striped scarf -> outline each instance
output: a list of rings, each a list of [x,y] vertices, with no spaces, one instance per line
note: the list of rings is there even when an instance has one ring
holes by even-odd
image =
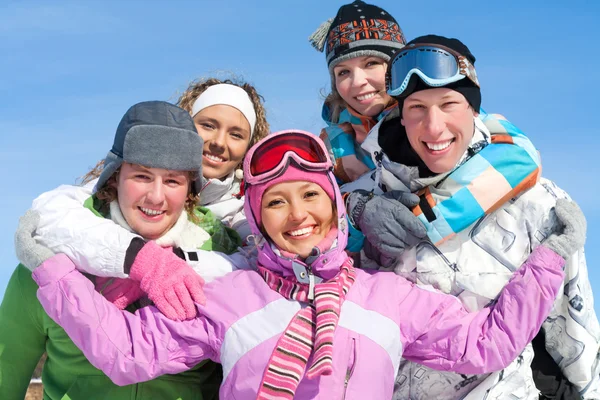
[[[355,278],[355,272],[352,263],[348,262],[343,265],[339,274],[333,279],[325,283],[319,283],[314,286],[314,301],[297,313],[279,339],[271,356],[263,377],[258,394],[256,399],[293,399],[296,390],[304,374],[309,358],[313,356],[312,364],[308,369],[306,376],[311,379],[321,375],[332,375],[333,339],[334,333],[338,323],[341,306],[348,291],[354,282]],[[280,276],[265,268],[259,266],[259,272],[263,277],[270,288],[280,293],[283,297],[301,302],[309,302],[309,286]]]

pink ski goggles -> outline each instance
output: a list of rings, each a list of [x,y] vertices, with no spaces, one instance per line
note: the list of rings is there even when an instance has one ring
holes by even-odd
[[[246,184],[255,185],[270,181],[280,175],[292,160],[300,167],[310,171],[325,171],[334,168],[324,143],[315,135],[308,132],[297,130],[286,130],[274,133],[261,140],[250,149],[246,155],[244,163],[244,180]]]

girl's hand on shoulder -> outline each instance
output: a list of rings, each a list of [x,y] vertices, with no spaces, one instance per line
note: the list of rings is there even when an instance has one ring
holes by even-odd
[[[569,258],[573,254],[584,246],[586,237],[587,225],[586,219],[580,207],[573,201],[565,199],[558,199],[554,209],[560,225],[558,231],[551,234],[542,244],[555,252],[565,259]]]
[[[49,258],[53,257],[54,253],[44,245],[38,243],[35,238],[35,233],[40,221],[40,216],[38,212],[30,209],[19,219],[19,224],[14,239],[16,255],[20,263],[32,271],[38,267]]]

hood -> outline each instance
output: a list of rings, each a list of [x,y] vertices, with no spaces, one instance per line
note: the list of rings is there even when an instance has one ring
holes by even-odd
[[[249,201],[244,201],[244,208],[247,220],[251,228],[258,254],[257,261],[259,265],[285,277],[294,276],[294,271],[305,268],[321,279],[328,280],[336,276],[347,257],[345,252],[348,236],[348,229],[345,205],[332,171],[330,170],[327,175],[334,189],[338,221],[337,229],[333,228],[323,241],[317,245],[306,259],[302,260],[296,255],[287,254],[279,250],[271,240],[263,236],[258,226]],[[250,185],[245,189],[249,198],[252,191],[257,189]]]

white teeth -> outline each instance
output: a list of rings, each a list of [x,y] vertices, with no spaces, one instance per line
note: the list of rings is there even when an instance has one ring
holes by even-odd
[[[165,211],[158,210],[154,210],[146,208],[140,207],[140,210],[144,213],[150,216],[154,216],[163,214]]]
[[[360,101],[366,100],[371,98],[375,96],[376,95],[375,91],[374,93],[367,94],[365,95],[357,96],[356,99]]]
[[[217,156],[210,154],[205,154],[206,157],[210,160],[217,162],[222,162],[225,160]]]
[[[314,227],[306,227],[308,228],[304,228],[288,232],[289,235],[292,236],[298,236],[306,234],[312,232],[313,228]]]
[[[434,143],[428,143],[426,142],[427,147],[431,150],[438,151],[446,149],[451,144],[453,140],[447,140],[449,141]]]

